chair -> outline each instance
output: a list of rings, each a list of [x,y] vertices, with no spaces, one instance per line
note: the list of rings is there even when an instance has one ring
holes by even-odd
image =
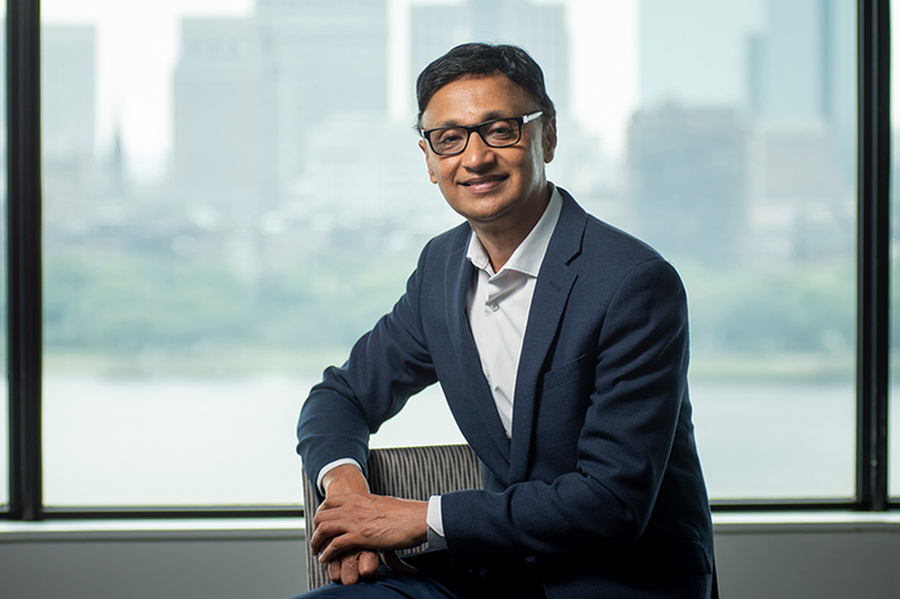
[[[371,450],[368,462],[370,490],[375,494],[425,501],[431,496],[457,490],[478,488],[482,486],[480,461],[468,445],[442,445]],[[307,542],[307,566],[309,589],[314,589],[330,581],[326,571],[309,549],[312,517],[319,504],[314,485],[307,477],[304,484],[305,507],[308,527]],[[401,556],[421,551],[426,547],[423,545],[397,552]]]
[[[482,487],[481,464],[474,452],[468,445],[441,445],[382,449],[372,449],[368,462],[370,490],[375,494],[425,501],[433,495],[464,489],[477,489]],[[304,485],[305,507],[308,527],[307,542],[307,568],[309,589],[314,589],[330,582],[327,572],[310,551],[312,517],[320,502],[313,483],[306,476]],[[719,595],[716,568],[713,567],[712,599],[718,599]],[[401,556],[421,551],[424,545],[396,552]]]

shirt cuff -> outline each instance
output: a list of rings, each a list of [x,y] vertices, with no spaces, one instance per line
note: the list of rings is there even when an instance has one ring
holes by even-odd
[[[360,465],[355,459],[349,458],[343,458],[330,462],[321,468],[316,478],[316,486],[321,496],[325,496],[325,490],[323,487],[323,479],[327,473],[341,465],[350,464],[355,465],[362,473],[362,469]]]
[[[428,526],[428,542],[430,548],[439,549],[447,549],[447,544],[444,535],[441,507],[441,497],[437,495],[429,498],[426,516],[426,522]]]

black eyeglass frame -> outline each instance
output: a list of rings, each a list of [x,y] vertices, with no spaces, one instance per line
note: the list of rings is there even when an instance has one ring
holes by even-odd
[[[543,111],[539,110],[530,114],[518,117],[507,117],[494,119],[470,126],[459,125],[440,127],[427,130],[420,130],[420,134],[425,138],[434,153],[441,156],[451,156],[463,153],[467,147],[472,133],[476,131],[483,141],[488,147],[497,148],[502,148],[514,146],[522,139],[522,127],[526,124],[536,120],[543,115]],[[515,140],[510,143],[506,143],[498,145],[490,143],[482,132],[483,128],[500,121],[508,121],[515,122],[518,126],[518,134]],[[454,152],[441,152],[436,149],[432,140],[431,134],[438,131],[450,130],[451,129],[458,129],[466,131],[466,140],[461,149]]]

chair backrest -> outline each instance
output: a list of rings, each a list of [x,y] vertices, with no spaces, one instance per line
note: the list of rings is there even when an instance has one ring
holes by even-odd
[[[424,501],[431,496],[458,490],[482,488],[481,463],[468,445],[429,446],[380,449],[371,450],[368,462],[370,490],[375,494]],[[313,482],[305,478],[304,492],[308,531],[307,538],[307,565],[309,588],[313,589],[329,582],[326,571],[309,550],[309,540],[311,536],[312,518],[319,503]],[[397,552],[404,555],[424,550],[425,545]]]

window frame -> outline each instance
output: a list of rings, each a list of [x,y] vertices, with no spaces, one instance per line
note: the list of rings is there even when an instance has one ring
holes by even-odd
[[[10,471],[8,510],[0,511],[0,519],[31,521],[49,519],[106,518],[291,517],[304,515],[303,507],[146,507],[46,508],[42,500],[42,437],[41,424],[42,332],[40,60],[40,0],[7,0],[6,28],[7,166],[7,313]],[[858,146],[857,402],[856,496],[853,500],[812,499],[792,500],[713,500],[713,511],[816,510],[838,510],[883,511],[900,506],[900,498],[890,501],[888,482],[888,419],[890,350],[889,321],[891,131],[890,126],[890,0],[857,0]]]

